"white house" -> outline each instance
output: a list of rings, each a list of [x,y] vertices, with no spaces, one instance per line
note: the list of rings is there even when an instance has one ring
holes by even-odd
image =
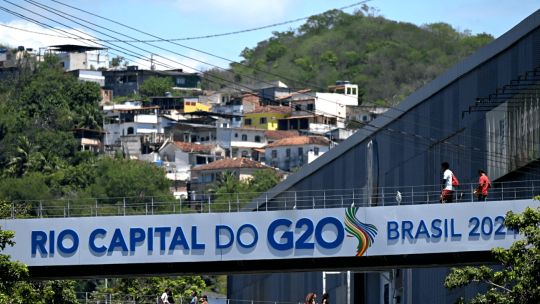
[[[280,169],[286,171],[303,166],[303,165],[311,162],[330,149],[330,142],[326,137],[320,136],[297,136],[295,137],[290,137],[278,140],[270,144],[265,147],[265,158],[266,164]]]
[[[267,130],[247,127],[240,127],[236,128],[217,128],[216,132],[218,144],[229,150],[228,156],[233,157],[246,157],[259,160],[260,155],[258,149],[262,149],[268,142],[264,133]]]
[[[91,46],[73,45],[65,44],[67,45],[59,45],[51,46],[46,50],[55,54],[59,59],[62,66],[65,71],[69,71],[81,69],[86,70],[105,68],[105,69],[109,68],[109,61],[108,50],[105,48]]]
[[[153,106],[145,107],[136,102],[130,102],[125,104],[115,105],[103,106],[103,127],[105,132],[104,137],[104,144],[107,150],[114,150],[120,148],[132,158],[137,158],[141,154],[151,152],[149,151],[143,151],[145,147],[153,146],[155,151],[165,141],[164,130],[175,122],[157,114],[160,107]]]
[[[298,117],[313,116],[318,119],[309,121],[309,131],[322,134],[329,131],[334,128],[344,128],[347,115],[347,107],[358,106],[358,85],[347,83],[349,82],[339,82],[338,85],[330,87],[332,92],[328,93],[301,91],[290,94],[290,104],[293,110],[291,118]]]
[[[190,180],[191,172],[192,168],[202,165],[208,164],[216,160],[223,158],[225,153],[224,149],[214,144],[198,144],[186,142],[178,142],[168,141],[159,149],[159,156],[166,171],[166,175],[168,179],[174,182],[174,192],[179,192],[187,195],[186,183]]]

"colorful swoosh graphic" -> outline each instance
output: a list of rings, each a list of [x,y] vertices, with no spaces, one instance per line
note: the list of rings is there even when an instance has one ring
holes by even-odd
[[[356,218],[356,214],[359,208],[360,207],[351,207],[346,209],[345,224],[345,229],[348,233],[357,238],[359,243],[357,247],[357,252],[356,256],[362,256],[366,251],[370,247],[374,241],[374,238],[377,234],[378,230],[374,225],[370,224],[363,223]]]

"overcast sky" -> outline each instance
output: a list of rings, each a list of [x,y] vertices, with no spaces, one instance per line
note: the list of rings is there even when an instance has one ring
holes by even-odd
[[[57,0],[68,4],[114,20],[164,38],[182,38],[221,33],[268,25],[304,17],[357,3],[359,1],[327,0],[181,0]],[[446,22],[460,30],[471,30],[473,34],[486,32],[498,37],[540,8],[540,0],[458,0],[448,1],[434,0],[430,1],[374,0],[366,4],[377,9],[379,14],[393,20],[411,22],[418,25],[435,22]],[[178,43],[197,50],[193,50],[166,43],[152,43],[167,50],[141,44],[135,44],[143,50],[138,50],[129,45],[119,44],[115,47],[107,43],[109,47],[120,49],[115,51],[111,49],[111,55],[122,55],[120,46],[146,57],[151,53],[164,56],[171,61],[154,57],[171,67],[187,70],[203,70],[209,68],[202,61],[226,68],[230,62],[213,57],[209,54],[216,55],[233,60],[240,60],[239,54],[246,47],[254,47],[256,43],[269,37],[273,31],[281,31],[297,28],[303,21],[262,30],[228,36],[204,39],[180,41]],[[79,25],[39,8],[28,2],[21,0],[0,1],[0,6],[79,36],[86,36],[75,30],[69,30],[53,21],[58,21],[84,32],[105,39],[111,38],[95,32],[95,25],[88,25],[91,29]],[[57,44],[82,44],[75,40],[29,33],[0,25],[0,42],[9,45],[37,48]],[[53,1],[35,0],[38,2],[68,13],[80,18],[139,39],[153,39],[151,37],[61,5]],[[59,36],[65,34],[46,29],[0,10],[0,24]],[[149,63],[140,59],[129,60],[143,66]],[[351,12],[361,7],[357,5],[344,11]],[[31,12],[37,13],[55,20],[50,21]],[[118,34],[108,33],[116,38],[127,39]],[[17,7],[9,2],[22,6],[32,12]],[[210,54],[199,53],[198,49]]]

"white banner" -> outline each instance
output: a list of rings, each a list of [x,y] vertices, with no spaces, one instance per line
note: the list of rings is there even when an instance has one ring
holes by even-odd
[[[503,226],[504,216],[509,209],[519,213],[528,206],[537,207],[540,203],[532,201],[484,202],[359,208],[344,208],[258,212],[162,215],[0,220],[1,228],[15,231],[15,246],[5,250],[12,258],[33,266],[192,262],[203,261],[226,261],[392,255],[479,251],[487,251],[494,247],[507,247],[520,237]]]

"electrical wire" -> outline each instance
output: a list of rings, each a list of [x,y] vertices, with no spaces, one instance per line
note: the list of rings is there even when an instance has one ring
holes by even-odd
[[[290,24],[309,19],[309,18],[313,16],[308,16],[295,19],[252,28],[222,33],[180,38],[168,38],[170,39],[154,37],[158,39],[150,40],[111,40],[114,42],[160,42],[164,41],[171,42],[175,41],[192,40],[220,37],[233,35],[245,33]],[[51,1],[71,8],[77,10],[85,12],[94,16],[117,24],[122,25],[122,24],[118,22],[98,15],[90,12],[85,11],[77,7],[69,5],[60,1],[52,0]],[[343,10],[347,9],[368,3],[373,0],[365,0],[358,2],[342,7],[336,9],[338,10]],[[129,27],[133,30],[138,31],[137,29]],[[107,42],[111,42],[111,41],[104,41]],[[154,36],[149,34],[147,35]]]
[[[52,0],[52,1],[65,6],[108,21],[147,35],[158,38],[162,41],[167,41],[167,40],[146,32],[127,25],[116,21],[90,12],[82,9],[78,8],[72,6],[56,0]],[[248,67],[247,65],[219,56],[210,53],[186,46],[181,44],[173,43],[173,44],[193,50],[199,52],[221,59],[228,61]],[[230,72],[224,68],[204,62],[194,58],[190,57],[168,50],[165,50],[180,56],[186,57],[186,58],[197,61],[201,63],[210,65],[222,70]],[[275,76],[298,83],[299,81],[285,77],[281,75],[276,74],[264,71],[265,70],[258,70],[258,71],[271,75]],[[234,73],[251,79],[256,81],[260,81],[260,80],[244,74],[238,73]],[[100,27],[100,28],[105,28],[77,17],[80,21],[81,20]],[[308,83],[303,83],[311,87],[316,87],[318,86]],[[24,1],[37,3],[36,1],[30,0],[26,0]],[[405,112],[401,110],[394,107],[392,109],[403,112]],[[433,128],[434,127],[430,124],[426,126],[429,128]],[[363,3],[360,2],[353,5],[353,6],[358,5]],[[112,32],[119,34],[118,32],[110,30]],[[133,40],[135,41],[142,42],[142,40]],[[379,116],[385,117],[384,113]],[[58,9],[57,11],[64,13]],[[124,35],[125,36],[134,39],[134,38]],[[336,101],[332,103],[338,104]],[[355,96],[350,98],[356,98]],[[389,117],[393,119],[395,117]],[[152,46],[156,47],[153,45],[149,45]],[[73,17],[75,16],[69,15]],[[323,100],[323,98],[319,98]],[[428,119],[432,119],[431,117]],[[51,8],[50,6],[47,7]]]
[[[376,129],[371,131],[373,132],[376,132],[377,131],[377,127],[372,127]],[[386,130],[392,132],[392,130],[390,129]],[[415,135],[415,137],[418,137],[418,135]],[[5,1],[11,3],[12,4],[14,4],[8,1]],[[370,127],[372,126],[368,125],[366,126],[370,126]],[[465,147],[460,147],[463,148]],[[360,121],[359,123],[361,123]],[[447,142],[446,144],[448,144]],[[86,33],[85,32],[85,34],[86,34]],[[223,79],[222,78],[222,80],[223,80]],[[334,116],[335,116],[335,115],[334,114]],[[337,116],[336,115],[336,117],[337,117]],[[393,118],[394,118],[394,117],[393,116]],[[443,143],[444,143],[444,142],[443,141]]]

